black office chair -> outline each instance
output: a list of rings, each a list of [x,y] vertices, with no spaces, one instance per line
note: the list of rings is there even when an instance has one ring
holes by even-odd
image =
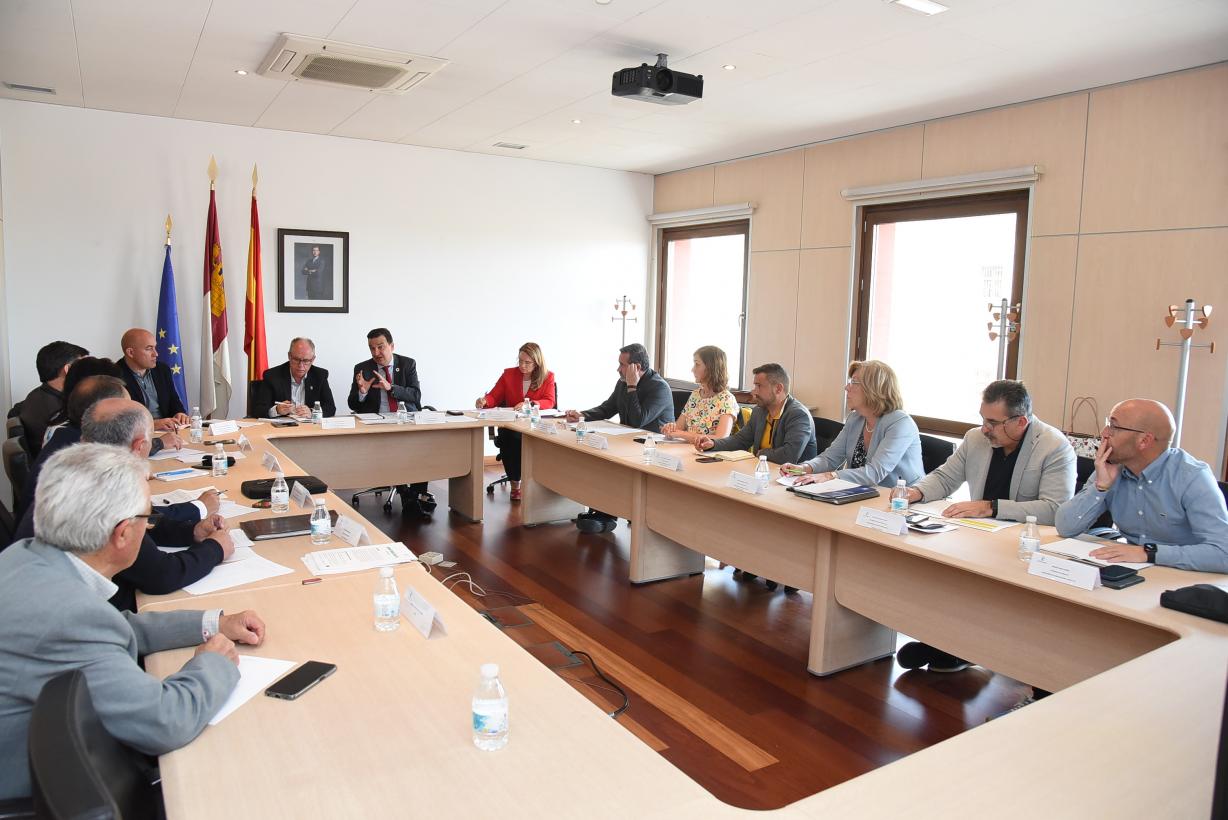
[[[388,494],[388,499],[383,501],[382,508],[385,513],[392,513],[392,500],[395,494],[396,487],[392,485],[383,485],[356,491],[351,497],[351,505],[355,508],[360,508],[361,496],[366,495],[374,495],[377,502],[381,500],[384,494]],[[437,410],[434,406],[424,405],[419,409],[433,411]]]
[[[690,397],[692,391],[680,388],[672,387],[671,393],[675,420],[682,414],[686,404]]]
[[[955,444],[947,440],[935,436],[924,434],[919,434],[924,473],[928,474],[942,465],[954,452]]]
[[[486,486],[486,493],[493,496],[494,490],[498,486],[512,482],[506,473]],[[496,427],[488,427],[488,437],[493,442],[496,438]],[[558,386],[556,380],[555,389],[555,409],[560,407],[558,399]],[[502,452],[496,453],[496,461],[502,462]],[[677,402],[677,398],[675,393],[675,406]]]
[[[816,452],[820,454],[828,449],[842,430],[844,426],[843,422],[816,416],[813,419],[818,447]]]
[[[258,418],[263,415],[257,405],[260,398],[263,392],[263,380],[248,381],[246,413],[247,418]]]
[[[13,542],[17,526],[17,521],[4,503],[0,500],[0,552]],[[0,811],[0,820],[3,820],[3,815]]]
[[[138,820],[158,817],[161,811],[161,791],[154,785],[153,768],[142,755],[112,737],[102,724],[93,706],[84,673],[75,669],[46,682],[32,710],[28,732],[28,752],[34,810],[37,817],[61,820],[88,818],[92,820]]]
[[[29,457],[20,439],[9,438],[4,441],[2,447],[2,454],[5,472],[12,488],[14,501],[13,513],[19,519],[23,511],[20,507],[19,500],[24,497],[27,484],[29,479],[30,463]]]
[[[6,421],[6,438],[24,438],[24,427],[19,417],[9,417]]]
[[[11,407],[7,414],[7,418],[11,419],[19,416],[24,404],[24,400],[18,402]]]

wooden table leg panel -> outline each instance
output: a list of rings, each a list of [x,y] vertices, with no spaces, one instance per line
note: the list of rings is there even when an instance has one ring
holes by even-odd
[[[695,551],[651,528],[648,523],[649,516],[648,508],[666,483],[641,473],[635,477],[634,492],[634,512],[630,520],[631,532],[630,555],[630,580],[634,583],[643,583],[699,573],[704,570],[704,553]]]
[[[450,508],[471,521],[478,522],[482,520],[483,512],[484,473],[483,468],[484,451],[483,430],[478,428],[465,431],[470,433],[468,440],[470,469],[462,475],[450,477],[448,496]]]
[[[838,567],[836,546],[837,534],[827,529],[815,529],[815,565],[812,586],[814,592],[809,653],[807,668],[812,674],[824,676],[891,655],[895,650],[896,634],[894,630],[841,605],[836,596]]]
[[[481,431],[463,430],[439,430],[365,436],[315,436],[277,439],[272,443],[307,472],[336,487],[364,487],[385,484],[393,485],[461,476],[470,473],[473,467],[472,435]]]
[[[529,436],[524,436],[522,450],[522,511],[526,525],[574,517],[576,506],[561,503],[557,497],[569,499],[622,518],[632,518],[635,471],[631,467]]]
[[[835,596],[838,603],[880,623],[891,625],[927,643],[1027,683],[1054,691],[1067,687],[1175,640],[1176,636],[1164,630],[1009,584],[848,536],[836,536]]]

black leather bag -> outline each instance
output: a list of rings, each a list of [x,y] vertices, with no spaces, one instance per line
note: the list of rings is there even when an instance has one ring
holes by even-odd
[[[1197,584],[1187,587],[1163,592],[1160,597],[1161,606],[1221,622],[1228,623],[1228,591],[1210,584]]]
[[[267,478],[244,481],[241,485],[241,491],[243,495],[253,500],[268,499],[271,495],[271,488],[275,478]],[[326,484],[314,476],[304,475],[284,476],[288,486],[292,486],[295,482],[302,484],[311,495],[327,492],[328,488]]]

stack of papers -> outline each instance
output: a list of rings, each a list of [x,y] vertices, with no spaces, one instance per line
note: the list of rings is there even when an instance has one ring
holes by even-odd
[[[480,419],[495,421],[515,421],[519,418],[515,410],[508,408],[492,408],[478,411],[476,416]]]
[[[640,433],[641,434],[648,435],[647,431],[632,427],[628,427],[603,420],[588,421],[588,431],[607,436],[614,436]]]
[[[378,545],[350,547],[312,552],[302,556],[302,561],[314,575],[325,575],[352,572],[411,562],[416,559],[413,553],[402,543],[387,543]]]
[[[398,422],[395,415],[388,416],[384,416],[378,413],[355,413],[354,417],[365,424],[371,425],[384,424],[397,424]]]
[[[190,489],[180,489],[163,493],[151,495],[151,501],[154,507],[183,503],[197,499],[206,492],[217,490],[213,485],[200,488]]]
[[[777,479],[777,483],[793,487],[795,492],[811,494],[816,494],[841,490],[849,489],[862,485],[842,479],[836,478],[823,482],[817,482],[798,486],[794,485],[794,477],[785,476]]]
[[[1146,562],[1138,563],[1108,562],[1090,557],[1090,552],[1101,547],[1106,546],[1106,542],[1098,541],[1088,541],[1072,538],[1068,538],[1049,544],[1044,544],[1040,547],[1040,551],[1064,558],[1077,560],[1094,564],[1101,567],[1114,565],[1127,567],[1137,570],[1146,569],[1156,565]]]
[[[183,588],[192,595],[203,595],[291,573],[292,569],[271,561],[253,553],[249,558],[216,566],[205,578]]]
[[[909,513],[923,513],[928,515],[932,518],[960,526],[992,533],[1014,526],[1018,526],[1021,522],[994,519],[990,518],[944,518],[941,513],[954,502],[948,499],[909,505]]]
[[[156,454],[149,457],[150,461],[159,461],[173,459],[181,459],[195,457],[198,464],[200,457],[204,455],[205,451],[188,448],[177,449],[171,448],[165,448]]]
[[[705,454],[722,461],[733,462],[755,458],[754,454],[748,451],[742,450],[733,450],[735,451],[709,452]]]

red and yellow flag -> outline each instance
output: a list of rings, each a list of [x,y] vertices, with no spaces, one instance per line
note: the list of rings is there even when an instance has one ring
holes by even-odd
[[[251,203],[251,218],[247,272],[244,339],[243,348],[248,357],[248,383],[260,380],[268,367],[263,300],[260,235],[258,211],[255,184],[256,172],[253,168],[253,187]]]

